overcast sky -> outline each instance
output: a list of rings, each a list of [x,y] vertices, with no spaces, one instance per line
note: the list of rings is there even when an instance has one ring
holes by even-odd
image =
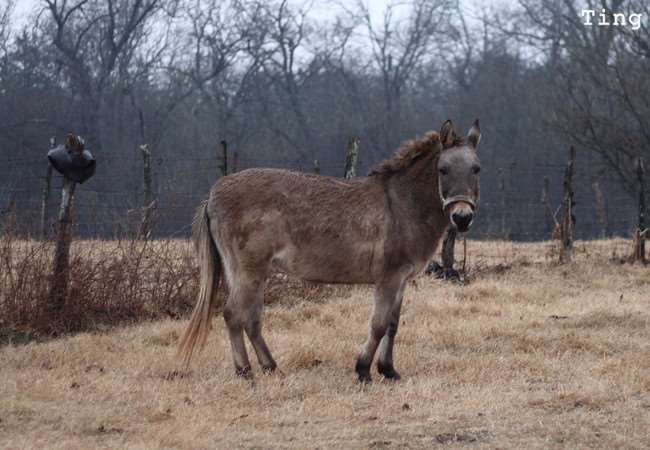
[[[480,11],[484,11],[485,6],[491,7],[505,3],[513,3],[513,0],[459,0],[466,14],[470,20],[478,17]],[[339,9],[336,5],[336,2],[331,0],[314,0],[311,12],[312,16],[316,19],[334,17]],[[17,24],[21,25],[25,23],[31,13],[44,4],[43,0],[17,0],[16,3]],[[364,0],[368,5],[374,22],[378,24],[381,22],[383,12],[386,6],[392,0]],[[8,0],[0,0],[1,4]],[[299,3],[294,0],[293,3]]]

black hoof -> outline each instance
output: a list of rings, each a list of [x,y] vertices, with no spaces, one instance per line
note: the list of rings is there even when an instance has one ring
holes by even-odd
[[[358,376],[358,382],[362,384],[368,384],[372,382],[372,380],[370,374],[370,367],[365,365],[358,362],[357,363],[355,369],[356,372]]]
[[[361,384],[365,385],[370,384],[372,383],[372,379],[369,373],[365,373],[363,374],[359,373],[358,376],[358,382]]]
[[[400,374],[396,371],[392,365],[383,365],[378,363],[377,365],[378,371],[384,378],[395,381],[399,381],[401,378]]]
[[[251,367],[249,366],[239,368],[237,366],[235,370],[236,376],[243,378],[248,379],[252,378],[252,374]]]

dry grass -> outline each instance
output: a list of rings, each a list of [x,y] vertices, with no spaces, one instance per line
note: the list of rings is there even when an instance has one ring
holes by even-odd
[[[470,285],[455,285],[423,277],[408,287],[396,349],[396,363],[404,378],[397,384],[376,379],[370,387],[356,384],[352,368],[357,349],[365,337],[371,304],[369,287],[352,287],[326,291],[327,301],[278,303],[267,308],[265,324],[267,339],[284,375],[263,376],[256,368],[254,382],[235,378],[223,321],[218,317],[206,348],[189,374],[175,372],[174,348],[185,323],[168,319],[40,343],[0,347],[0,447],[15,448],[428,448],[439,445],[487,448],[650,448],[650,317],[648,308],[649,268],[612,262],[613,252],[626,253],[629,241],[579,242],[575,264],[563,268],[546,259],[550,244],[470,243]]]

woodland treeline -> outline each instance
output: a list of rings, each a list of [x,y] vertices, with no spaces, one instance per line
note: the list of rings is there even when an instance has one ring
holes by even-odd
[[[352,137],[360,139],[360,174],[393,152],[401,141],[438,127],[449,117],[463,133],[476,116],[481,119],[482,199],[476,235],[529,239],[550,238],[553,211],[560,202],[562,176],[570,145],[576,146],[576,231],[579,238],[629,233],[636,221],[636,158],[650,155],[650,4],[644,0],[520,0],[501,4],[486,1],[483,10],[450,0],[410,0],[389,5],[379,14],[369,12],[365,2],[311,2],[244,0],[40,0],[27,20],[18,21],[13,0],[0,0],[0,162],[0,212],[14,215],[26,232],[36,232],[49,138],[73,132],[82,136],[97,159],[97,175],[78,190],[77,220],[80,234],[110,236],[129,227],[129,215],[144,203],[141,145],[147,144],[152,154],[154,195],[158,201],[155,230],[162,235],[187,235],[194,207],[222,172],[221,141],[227,141],[229,171],[263,165],[313,171],[316,159],[322,174],[342,176],[347,141]],[[642,27],[584,25],[583,8],[600,11],[605,5],[606,13],[643,14]],[[546,177],[551,214],[540,200]],[[49,202],[53,212],[58,200],[54,194]]]

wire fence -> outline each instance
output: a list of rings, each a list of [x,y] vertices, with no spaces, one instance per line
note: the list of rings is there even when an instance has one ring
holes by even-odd
[[[480,209],[471,233],[472,237],[531,241],[550,239],[554,223],[541,199],[546,177],[548,180],[548,202],[557,220],[561,221],[562,182],[566,165],[560,163],[518,164],[483,161]],[[133,157],[106,156],[98,159],[97,175],[77,189],[75,201],[75,234],[82,237],[99,238],[114,238],[133,231],[140,222],[144,193],[141,158]],[[153,230],[157,237],[188,237],[195,207],[208,195],[210,187],[220,175],[221,159],[216,155],[212,157],[153,157],[154,185],[156,208]],[[637,225],[638,200],[605,164],[577,161],[574,178],[576,238],[585,239],[614,236],[630,236]],[[0,213],[5,216],[11,213],[24,234],[36,236],[40,233],[42,192],[47,165],[46,158],[17,158],[7,160],[2,170],[6,175],[0,183]],[[296,162],[281,158],[241,158],[237,159],[238,170],[254,167],[271,167],[314,172],[314,161]],[[46,209],[48,218],[46,226],[51,233],[60,199],[62,177],[55,173]],[[345,158],[317,161],[321,174],[343,176]],[[359,173],[365,173],[371,164],[361,158]]]

